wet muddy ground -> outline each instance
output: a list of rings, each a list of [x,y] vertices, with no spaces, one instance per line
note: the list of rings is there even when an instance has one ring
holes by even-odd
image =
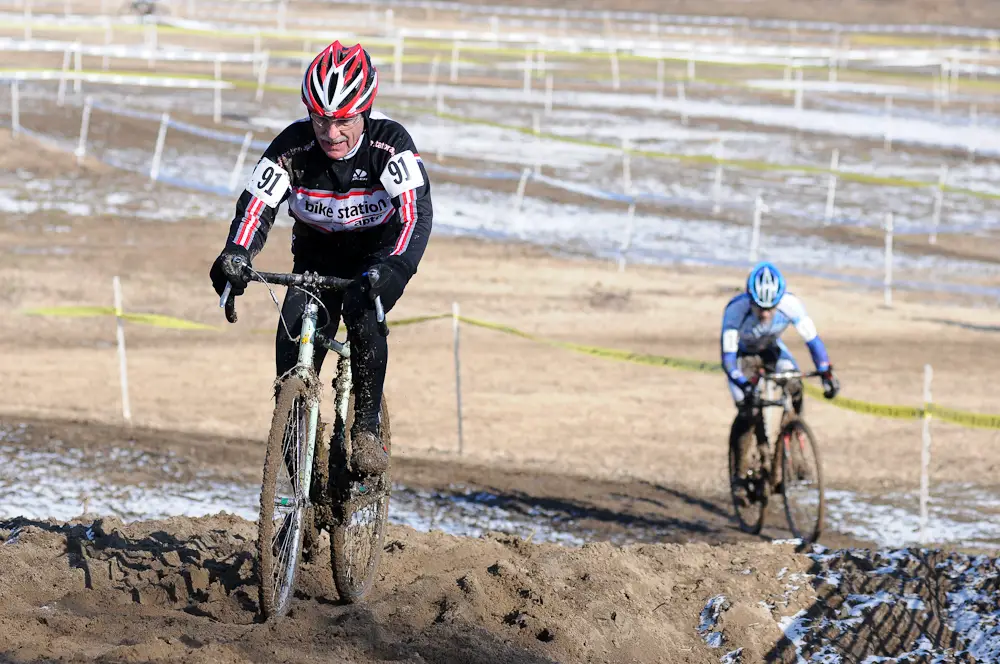
[[[175,516],[204,516],[224,511],[254,521],[257,513],[262,445],[254,441],[235,441],[140,429],[132,430],[103,425],[0,418],[0,516],[69,519],[87,513],[113,516],[128,521]],[[535,540],[576,546],[605,540],[617,544],[672,542],[728,542],[789,537],[780,504],[771,507],[768,526],[759,539],[739,532],[726,494],[699,495],[667,485],[637,480],[612,481],[527,470],[510,470],[465,464],[453,456],[436,459],[395,458],[391,521],[418,529],[474,537],[493,530]],[[821,541],[832,546],[904,546],[919,543],[918,498],[914,490],[871,495],[831,487],[828,491],[827,529]],[[1000,545],[1000,526],[987,517],[1000,509],[1000,497],[986,488],[958,485],[935,486],[926,543],[969,549],[993,549]]]

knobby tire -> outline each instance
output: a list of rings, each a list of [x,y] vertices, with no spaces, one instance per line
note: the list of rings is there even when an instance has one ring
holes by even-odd
[[[357,602],[365,597],[373,585],[381,557],[387,521],[391,482],[389,471],[360,483],[344,471],[350,448],[350,430],[353,419],[354,401],[352,396],[349,403],[347,423],[337,422],[337,438],[341,443],[337,462],[340,468],[330,468],[331,481],[340,476],[339,486],[332,488],[340,494],[339,517],[331,533],[331,563],[335,584],[341,599],[349,603]],[[391,456],[391,433],[388,407],[384,397],[381,406],[381,437]],[[331,446],[331,464],[335,462],[333,446]]]
[[[315,398],[314,392],[300,376],[292,375],[282,380],[278,387],[275,407],[268,439],[261,491],[257,546],[260,610],[265,620],[282,616],[288,611],[294,591],[294,586],[302,551],[304,524],[308,502],[308,491],[299,487],[295,470],[289,471],[289,464],[297,468],[305,462],[308,439],[308,402]],[[279,507],[275,501],[287,503]],[[276,515],[281,518],[276,525]]]
[[[825,509],[825,498],[823,488],[821,463],[818,446],[811,430],[805,422],[799,419],[793,419],[782,428],[776,447],[782,456],[782,486],[787,520],[792,534],[806,542],[815,542],[822,532]]]

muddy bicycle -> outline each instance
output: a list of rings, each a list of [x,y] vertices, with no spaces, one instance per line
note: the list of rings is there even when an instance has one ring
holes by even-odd
[[[303,306],[297,366],[275,381],[275,406],[269,433],[261,490],[257,548],[260,610],[265,620],[286,614],[292,599],[297,571],[306,548],[314,552],[318,547],[320,530],[328,531],[330,539],[330,560],[335,586],[342,600],[353,603],[363,598],[371,588],[381,556],[387,518],[391,484],[389,471],[370,477],[360,477],[350,468],[350,435],[354,408],[349,342],[339,342],[317,329],[319,293],[324,290],[345,290],[353,280],[308,273],[298,274],[260,272],[244,267],[248,280],[303,289],[314,297]],[[319,413],[323,388],[314,365],[314,351],[317,343],[338,354],[332,434],[327,438]],[[381,404],[381,432],[385,448],[391,452],[388,408],[384,397]],[[230,322],[236,322],[235,304],[228,284],[220,301]],[[389,334],[380,299],[374,301],[382,335]]]
[[[822,531],[825,506],[821,465],[817,443],[811,430],[802,418],[795,413],[790,392],[787,388],[790,382],[819,376],[818,373],[803,374],[798,371],[768,372],[761,370],[753,377],[757,379],[756,397],[753,406],[753,430],[756,443],[745,450],[745,472],[738,477],[738,441],[731,440],[729,454],[730,487],[735,511],[742,531],[759,534],[764,524],[770,497],[779,493],[783,496],[786,517],[792,534],[806,542],[816,542]],[[770,437],[770,417],[776,409],[781,409],[777,436]]]

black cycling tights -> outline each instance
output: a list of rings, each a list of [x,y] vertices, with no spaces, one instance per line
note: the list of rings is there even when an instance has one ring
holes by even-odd
[[[355,399],[355,430],[377,431],[388,355],[387,339],[380,334],[373,302],[358,283],[341,292],[325,291],[321,299],[327,310],[320,307],[317,325],[328,336],[332,337],[338,329],[341,310],[347,329],[347,334],[351,349],[351,362]],[[290,287],[284,300],[282,313],[292,337],[300,335],[302,306],[312,298],[300,289]],[[279,319],[276,340],[276,369],[279,377],[295,366],[298,360],[298,343],[289,338]],[[399,293],[382,293],[383,308],[388,312],[402,293],[401,289]],[[315,366],[318,374],[328,350],[318,344],[315,348]],[[328,321],[326,310],[333,319]]]

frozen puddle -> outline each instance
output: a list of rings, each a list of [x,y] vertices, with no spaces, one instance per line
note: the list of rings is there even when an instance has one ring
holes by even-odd
[[[921,539],[918,491],[869,495],[837,490],[826,490],[828,528],[866,540],[875,542],[882,547],[897,547],[923,544],[992,549],[1000,546],[1000,494],[967,484],[932,485],[925,537]]]
[[[27,452],[19,443],[25,428],[0,428],[0,518],[17,517],[68,520],[86,513],[116,516],[126,521],[184,516],[197,517],[225,511],[254,521],[258,515],[259,485],[237,476],[225,477],[202,469],[198,463],[169,453],[161,454],[134,449],[116,448],[87,449],[71,447],[58,440],[49,441],[51,450]],[[396,484],[390,504],[390,521],[424,531],[437,530],[459,536],[478,536],[488,531],[499,531],[548,542],[582,546],[589,538],[565,517],[539,509],[516,512],[496,505],[497,496],[458,489],[444,493],[416,490]]]

